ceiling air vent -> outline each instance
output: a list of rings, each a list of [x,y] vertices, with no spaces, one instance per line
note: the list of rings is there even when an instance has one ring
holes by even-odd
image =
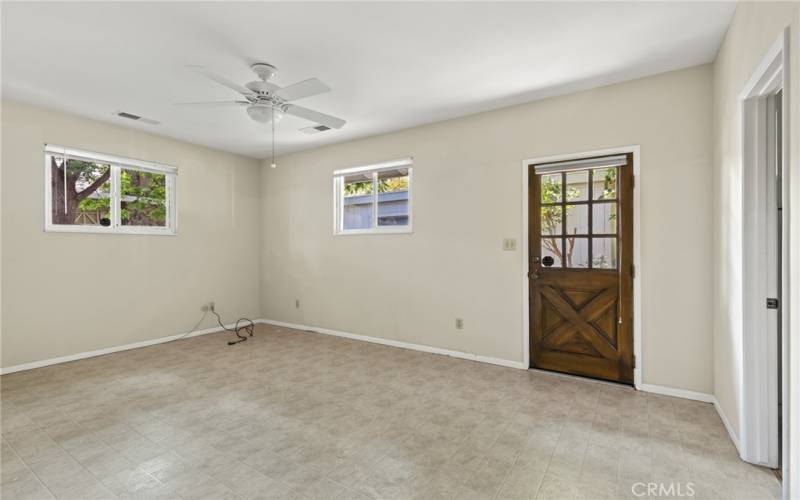
[[[161,122],[130,113],[120,111],[113,113],[117,116],[124,118],[149,124],[156,125]]]
[[[331,129],[332,128],[324,125],[314,125],[316,126],[311,126],[300,129],[300,131],[301,131],[307,134],[315,134],[326,131]]]

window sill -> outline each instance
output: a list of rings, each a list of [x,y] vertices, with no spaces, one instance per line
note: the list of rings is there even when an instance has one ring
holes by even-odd
[[[177,236],[177,231],[165,228],[157,229],[138,227],[115,228],[98,226],[76,226],[54,225],[49,225],[44,228],[44,232],[63,233],[102,234],[142,235],[167,236]]]
[[[413,234],[413,229],[409,226],[405,226],[401,227],[392,227],[365,229],[359,229],[339,231],[335,231],[333,236],[372,235],[401,234]]]

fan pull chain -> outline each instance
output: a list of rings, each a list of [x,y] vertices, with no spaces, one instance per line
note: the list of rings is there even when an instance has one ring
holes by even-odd
[[[277,168],[275,157],[275,110],[274,105],[271,108],[271,113],[272,117],[271,121],[272,133],[272,155],[271,168]]]

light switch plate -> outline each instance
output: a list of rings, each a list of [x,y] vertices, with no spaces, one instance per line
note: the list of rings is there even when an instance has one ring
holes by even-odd
[[[517,243],[516,239],[508,238],[503,240],[503,250],[506,251],[515,251],[517,247]]]

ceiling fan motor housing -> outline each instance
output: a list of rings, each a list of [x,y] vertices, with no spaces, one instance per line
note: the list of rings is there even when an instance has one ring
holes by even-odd
[[[256,63],[251,65],[251,69],[255,72],[262,81],[268,81],[272,79],[275,75],[277,71],[276,67],[270,64],[264,63]]]

